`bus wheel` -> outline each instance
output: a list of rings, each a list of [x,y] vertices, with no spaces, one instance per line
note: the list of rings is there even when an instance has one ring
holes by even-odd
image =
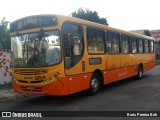
[[[89,95],[94,95],[98,93],[100,89],[100,80],[98,75],[97,74],[93,74],[90,81],[90,87],[88,91],[89,93]]]
[[[143,69],[141,65],[138,67],[137,79],[141,79],[143,74]]]

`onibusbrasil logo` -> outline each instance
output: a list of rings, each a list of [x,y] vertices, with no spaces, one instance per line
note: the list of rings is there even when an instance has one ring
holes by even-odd
[[[42,117],[42,114],[39,112],[2,112],[2,116],[0,117]]]

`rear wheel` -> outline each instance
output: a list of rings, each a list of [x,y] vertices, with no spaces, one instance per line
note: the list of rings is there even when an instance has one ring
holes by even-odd
[[[143,69],[141,65],[138,67],[137,78],[137,79],[141,79],[143,75]]]
[[[91,78],[90,83],[90,87],[88,91],[90,95],[94,95],[98,93],[100,89],[100,79],[98,75],[94,73]]]

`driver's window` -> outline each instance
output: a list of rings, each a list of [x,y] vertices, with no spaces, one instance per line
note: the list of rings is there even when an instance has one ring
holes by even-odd
[[[82,57],[83,52],[84,48],[83,41],[83,27],[80,25],[79,25],[72,23],[65,23],[62,28],[63,37],[64,47],[65,63],[65,67],[68,69],[72,67],[78,63],[78,62]]]

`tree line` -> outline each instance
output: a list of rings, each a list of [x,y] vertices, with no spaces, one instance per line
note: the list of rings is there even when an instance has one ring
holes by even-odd
[[[8,26],[10,22],[8,20],[7,22],[5,18],[3,18],[0,22],[0,50],[10,50],[11,48],[11,41],[10,32],[8,28]]]

